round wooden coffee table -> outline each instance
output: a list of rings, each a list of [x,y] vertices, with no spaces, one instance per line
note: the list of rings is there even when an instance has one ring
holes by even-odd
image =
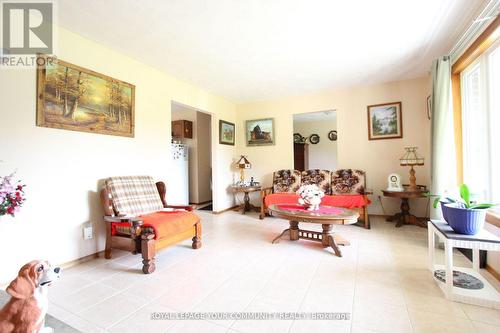
[[[277,243],[282,236],[289,234],[290,240],[295,241],[300,239],[304,239],[321,242],[324,247],[331,247],[337,256],[343,256],[338,245],[350,245],[350,242],[333,232],[333,224],[352,224],[356,223],[359,216],[358,212],[344,208],[329,206],[321,206],[319,211],[309,211],[305,209],[300,205],[296,204],[281,204],[277,205],[271,205],[268,209],[276,216],[289,220],[290,228],[286,229],[277,237],[271,243]],[[323,232],[314,231],[299,229],[299,222],[315,223],[322,224]]]

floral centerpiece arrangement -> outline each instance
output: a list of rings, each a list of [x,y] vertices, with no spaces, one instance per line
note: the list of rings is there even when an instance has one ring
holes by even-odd
[[[15,180],[14,178],[15,172],[7,176],[0,177],[0,216],[7,215],[7,214],[13,216],[18,212],[20,208],[23,204],[25,200],[25,196],[24,189],[25,185],[22,185],[20,180]]]

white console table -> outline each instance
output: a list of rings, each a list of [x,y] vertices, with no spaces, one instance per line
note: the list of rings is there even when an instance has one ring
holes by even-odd
[[[445,294],[446,298],[455,301],[500,309],[500,293],[480,274],[479,261],[479,250],[496,251],[500,251],[500,238],[489,232],[483,229],[481,232],[475,235],[464,235],[455,233],[445,221],[431,220],[428,224],[429,269],[432,273],[433,277]],[[483,289],[476,290],[472,290],[454,287],[453,282],[453,248],[463,248],[472,249],[473,253],[473,268],[457,267],[455,270],[469,274],[479,279],[484,285]],[[440,240],[444,243],[445,251],[445,265],[435,265],[435,236],[438,236]],[[442,282],[435,277],[434,272],[438,269],[444,269],[446,283]]]

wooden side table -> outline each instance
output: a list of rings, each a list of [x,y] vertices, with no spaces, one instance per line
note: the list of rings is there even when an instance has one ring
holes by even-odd
[[[233,193],[237,194],[238,193],[244,193],[244,203],[239,206],[236,210],[242,209],[242,213],[244,214],[249,211],[254,211],[259,212],[261,207],[257,207],[251,204],[250,201],[249,193],[255,192],[259,192],[259,194],[261,190],[261,186],[239,186],[233,185],[235,186],[232,186]]]
[[[425,186],[419,185],[419,190],[409,190],[406,185],[403,191],[394,191],[382,190],[384,196],[387,197],[397,198],[401,199],[401,211],[393,216],[386,219],[388,222],[397,221],[396,227],[401,227],[402,225],[409,224],[416,225],[422,227],[427,227],[426,222],[418,218],[414,215],[410,213],[409,199],[420,198],[426,198],[426,195],[428,192]]]
[[[435,281],[445,294],[446,298],[455,301],[500,309],[500,293],[480,274],[479,259],[479,250],[496,251],[500,251],[500,238],[486,230],[481,230],[477,235],[464,235],[455,233],[445,221],[432,220],[428,222],[428,241],[429,269],[432,273]],[[453,247],[472,249],[473,253],[473,268],[459,267],[453,267]],[[483,283],[482,288],[471,288],[467,289],[460,285],[459,281],[454,281],[453,276],[460,273],[464,273],[470,275]],[[444,243],[445,249],[445,266],[435,264],[435,241],[436,235]],[[435,275],[438,270],[444,271],[444,283],[439,280]]]

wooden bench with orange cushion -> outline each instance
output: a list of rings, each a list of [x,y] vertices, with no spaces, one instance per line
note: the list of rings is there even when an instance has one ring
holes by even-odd
[[[155,269],[155,254],[158,250],[192,237],[192,246],[195,250],[201,247],[201,222],[199,217],[192,212],[192,206],[168,206],[165,200],[166,188],[163,182],[155,183],[150,176],[129,176],[127,177],[112,177],[105,180],[105,185],[101,192],[101,199],[104,207],[107,233],[105,255],[107,259],[111,258],[111,248],[130,250],[134,253],[141,253],[143,258],[143,273],[152,273]],[[124,223],[119,221],[127,217],[132,217]],[[116,221],[112,218],[116,216]]]

